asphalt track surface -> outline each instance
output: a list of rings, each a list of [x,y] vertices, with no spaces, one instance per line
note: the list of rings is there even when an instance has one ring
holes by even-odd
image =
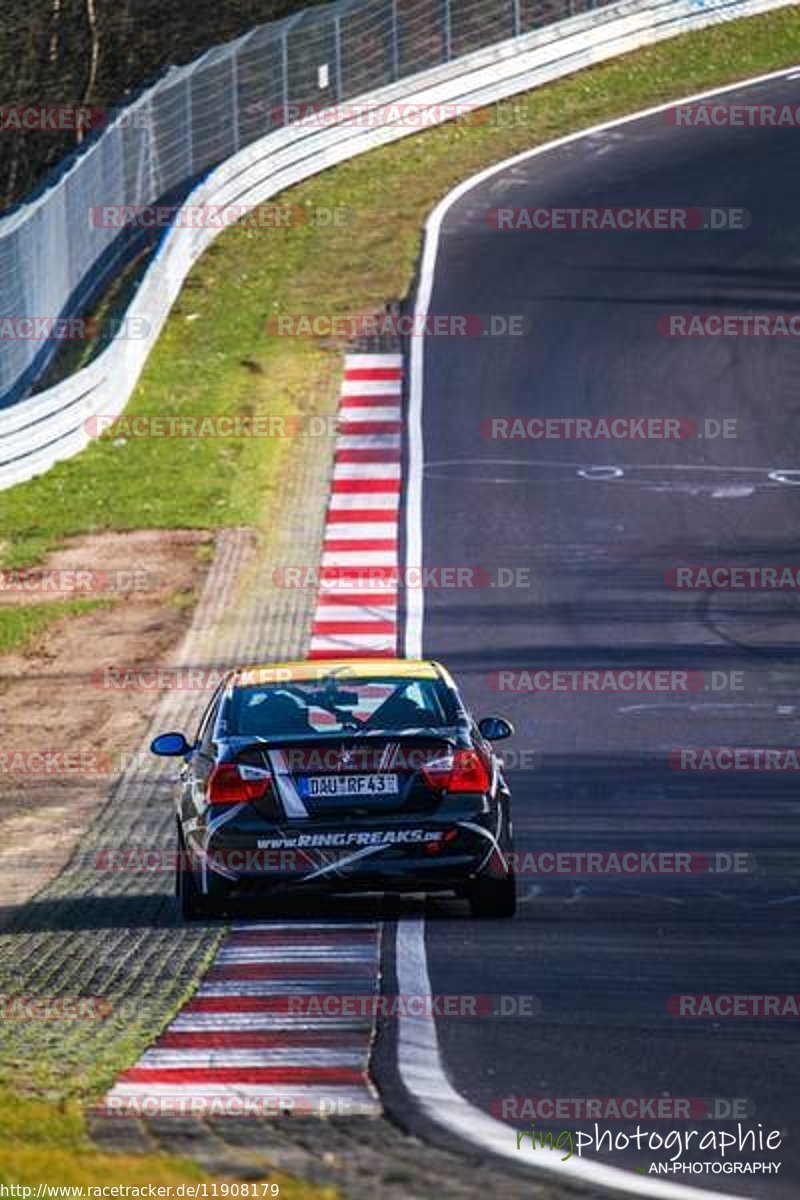
[[[675,564],[800,564],[800,489],[768,476],[799,461],[800,353],[796,338],[664,338],[656,323],[666,313],[790,313],[798,310],[800,131],[792,128],[676,128],[656,113],[511,165],[472,188],[452,205],[443,223],[429,312],[524,314],[531,324],[527,336],[424,339],[422,565],[466,565],[529,571],[529,586],[426,589],[422,651],[449,664],[477,715],[500,712],[516,724],[513,752],[542,755],[534,769],[511,769],[517,852],[655,850],[749,854],[748,873],[634,876],[522,873],[517,920],[476,923],[446,901],[429,904],[426,941],[432,992],[537,995],[543,1008],[536,1017],[436,1021],[443,1064],[452,1083],[470,1104],[486,1112],[502,1097],[688,1097],[746,1101],[745,1129],[782,1130],[781,1151],[733,1155],[741,1161],[782,1162],[778,1176],[672,1175],[661,1179],[746,1195],[796,1197],[800,1183],[795,1019],[686,1019],[669,1014],[668,997],[680,993],[791,993],[798,987],[798,772],[678,772],[667,758],[678,747],[793,747],[798,738],[798,600],[794,592],[675,591],[664,578]],[[497,231],[484,218],[496,206],[745,208],[751,223],[740,231]],[[736,437],[671,441],[498,441],[481,436],[482,419],[501,416],[639,417],[734,418]],[[493,691],[491,676],[498,671],[608,668],[695,670],[705,674],[704,690],[687,694],[530,694]],[[724,94],[726,103],[800,103],[800,79],[782,78]],[[702,1122],[640,1120],[641,1128],[735,1129],[711,1111]],[[630,1170],[667,1157],[634,1149],[596,1156]],[[738,689],[710,690],[711,672],[742,672]],[[592,1131],[593,1121],[535,1121],[537,1129]],[[601,466],[622,468],[614,480],[588,479],[581,470]],[[637,1122],[599,1121],[603,1129],[630,1133]],[[718,1158],[701,1150],[683,1160]]]

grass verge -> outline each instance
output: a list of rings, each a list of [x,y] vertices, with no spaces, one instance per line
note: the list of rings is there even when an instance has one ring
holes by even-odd
[[[21,1098],[17,1093],[0,1091],[0,1126],[3,1130],[3,1142],[0,1146],[0,1184],[35,1188],[41,1183],[53,1186],[86,1188],[119,1185],[122,1180],[126,1186],[148,1189],[149,1185],[168,1188],[167,1197],[181,1194],[172,1191],[183,1184],[197,1184],[212,1178],[189,1160],[161,1154],[142,1155],[101,1153],[91,1146],[78,1105],[70,1103],[55,1105],[39,1100]],[[336,1200],[334,1189],[318,1189],[277,1175],[271,1180],[279,1185],[280,1195],[288,1200]]]
[[[451,123],[346,163],[283,194],[281,203],[346,211],[344,226],[307,224],[273,229],[234,228],[222,235],[194,267],[126,412],[127,417],[303,414],[332,409],[341,348],[334,343],[266,335],[265,320],[274,314],[366,312],[407,293],[415,269],[425,214],[457,181],[508,156],[558,136],[655,103],[792,64],[800,55],[800,10],[791,8],[689,34],[588,70],[500,105],[497,120],[483,125]],[[122,437],[110,435],[38,479],[0,494],[0,537],[6,566],[32,563],[66,536],[101,530],[150,527],[195,528],[263,524],[280,496],[280,476],[291,467],[291,438],[193,439]]]
[[[27,648],[37,637],[48,629],[52,624],[61,619],[83,614],[104,607],[113,602],[101,599],[93,600],[79,599],[81,600],[59,601],[43,604],[0,607],[0,655]]]

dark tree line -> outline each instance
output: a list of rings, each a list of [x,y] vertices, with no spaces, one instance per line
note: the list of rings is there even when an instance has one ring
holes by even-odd
[[[0,0],[0,109],[47,105],[79,106],[111,106],[121,102],[171,63],[186,63],[210,47],[243,33],[254,25],[279,18],[311,4],[312,0],[47,0],[45,0]],[[76,146],[81,134],[72,132],[20,132],[0,128],[0,207],[5,208],[29,194],[55,165]]]

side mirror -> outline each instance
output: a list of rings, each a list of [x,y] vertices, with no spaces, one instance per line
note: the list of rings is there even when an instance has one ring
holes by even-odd
[[[155,755],[171,757],[181,757],[187,755],[192,749],[182,732],[168,732],[157,736],[151,743],[150,750]]]
[[[505,739],[513,735],[514,731],[513,725],[508,721],[501,717],[485,717],[478,724],[479,731],[484,738],[490,741],[497,741]]]

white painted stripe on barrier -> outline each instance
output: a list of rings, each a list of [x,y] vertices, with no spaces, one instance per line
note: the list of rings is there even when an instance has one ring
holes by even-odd
[[[402,413],[400,406],[364,407],[360,405],[348,405],[346,396],[341,402],[340,411],[340,417],[346,418],[343,423],[355,425],[365,422],[396,422],[401,419]]]
[[[161,1069],[173,1067],[220,1069],[218,1068],[249,1067],[291,1066],[300,1067],[316,1066],[364,1068],[369,1051],[365,1048],[356,1051],[323,1047],[319,1048],[295,1047],[259,1049],[228,1049],[221,1047],[214,1049],[180,1048],[176,1049],[153,1049],[146,1051],[137,1064],[139,1068]]]
[[[381,551],[364,551],[331,551],[324,554],[322,560],[323,569],[338,567],[380,567],[397,568],[397,553],[391,550]]]
[[[347,606],[358,604],[375,610],[374,616],[383,620],[386,609],[396,609],[398,600],[391,584],[371,584],[365,581],[360,585],[344,580],[337,582],[330,581],[319,589],[317,620],[323,619],[318,613],[323,606],[330,615],[324,619],[333,619],[333,614],[342,612]],[[346,594],[348,603],[342,602]],[[349,617],[341,619],[353,619]]]
[[[328,993],[333,986],[349,995],[369,995],[374,989],[374,981],[347,973],[336,976],[321,976],[295,981],[288,968],[285,978],[254,980],[242,976],[224,980],[202,982],[196,994],[198,998],[223,997],[244,997],[255,998],[309,996]]]
[[[311,921],[275,922],[255,920],[251,922],[235,921],[231,927],[233,938],[237,934],[248,934],[266,933],[277,937],[286,935],[287,942],[291,943],[291,934],[296,934],[299,939],[315,934],[331,936],[341,933],[356,933],[371,937],[378,937],[378,926],[358,922],[315,922]]]
[[[362,371],[366,369],[383,369],[386,365],[386,352],[370,353],[360,351],[346,354],[344,360],[344,364],[345,380],[346,380],[348,371]]]
[[[229,937],[223,943],[214,960],[215,966],[244,963],[253,963],[286,964],[290,968],[292,963],[299,961],[330,962],[337,964],[370,961],[374,958],[374,948],[371,944],[340,946],[316,942],[302,943],[295,946],[255,946],[236,944]]]
[[[344,1033],[355,1033],[372,1028],[369,1018],[326,1016],[312,1017],[302,1015],[280,1014],[254,1011],[226,1011],[217,1013],[195,1012],[185,1012],[176,1016],[169,1028],[169,1032],[188,1033],[264,1032],[277,1033],[324,1033],[329,1035],[333,1031]]]
[[[333,493],[330,500],[330,510],[338,510],[363,509],[392,511],[396,514],[399,510],[399,496],[397,492],[375,493],[357,493]]]
[[[381,539],[390,538],[397,535],[396,514],[394,520],[390,517],[379,522],[354,522],[342,523],[332,522],[325,528],[325,540],[340,539],[362,540]]]
[[[400,480],[400,463],[364,462],[356,463],[336,463],[333,474],[334,480],[354,480],[358,479],[379,480]]]
[[[327,605],[320,603],[316,611],[316,622],[343,621],[351,621],[361,623],[368,623],[377,620],[384,621],[395,618],[397,606],[396,601],[388,601],[386,605],[370,605],[368,593],[365,593],[363,605]]]
[[[349,434],[340,434],[337,445],[339,450],[372,449],[398,449],[400,445],[400,435],[395,433]]]
[[[349,397],[392,396],[399,396],[402,391],[402,386],[398,381],[389,379],[371,380],[349,378],[345,377],[342,386],[342,396]]]
[[[396,653],[396,634],[376,634],[364,635],[358,634],[338,635],[315,635],[312,641],[312,658],[315,651],[336,651],[338,656],[344,658],[352,656],[358,656],[359,652],[370,651],[381,651],[389,658],[394,657]]]

